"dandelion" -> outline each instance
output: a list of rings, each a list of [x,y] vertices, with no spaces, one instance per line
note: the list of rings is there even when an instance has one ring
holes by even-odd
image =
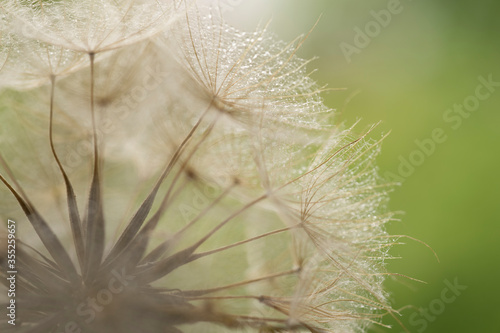
[[[18,225],[16,308],[15,327],[10,317],[0,317],[0,326],[7,331],[47,332],[361,332],[387,315],[395,316],[383,287],[384,265],[392,239],[383,228],[393,216],[384,209],[389,188],[379,180],[374,162],[381,142],[369,139],[370,130],[357,137],[353,129],[334,124],[335,112],[323,105],[320,95],[326,88],[317,86],[305,70],[309,62],[296,56],[304,37],[289,43],[279,42],[265,27],[251,33],[241,32],[225,23],[216,11],[187,2],[90,0],[86,1],[6,1],[2,3],[0,75],[2,118],[7,136],[16,140],[2,142],[0,181],[4,184],[2,218],[16,219]],[[6,283],[5,231],[0,231],[2,282]],[[26,23],[34,33],[26,36]]]
[[[8,18],[12,23],[12,28],[22,35],[31,39],[36,39],[50,44],[64,47],[68,49],[85,53],[98,53],[133,44],[152,36],[167,27],[172,22],[178,5],[176,1],[126,0],[113,1],[109,0],[68,1],[63,4],[59,1],[25,1],[7,0],[2,3],[1,7]]]

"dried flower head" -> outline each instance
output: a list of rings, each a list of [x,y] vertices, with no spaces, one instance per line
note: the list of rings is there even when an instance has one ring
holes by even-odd
[[[42,41],[50,44],[64,47],[68,49],[86,53],[99,53],[135,43],[148,38],[163,30],[171,24],[175,17],[178,4],[176,0],[89,0],[85,1],[33,0],[26,1],[6,0],[0,6],[7,17],[13,30],[24,37]]]
[[[323,92],[306,73],[307,62],[296,55],[303,38],[287,43],[280,42],[264,28],[247,34],[229,26],[213,9],[160,0],[10,1],[2,2],[1,41],[4,47],[0,53],[0,87],[11,87],[0,92],[0,124],[8,124],[7,135],[16,139],[2,142],[0,179],[5,186],[0,217],[17,221],[15,317],[0,317],[2,330],[26,332],[361,332],[387,314],[393,315],[382,286],[385,262],[392,239],[383,229],[392,216],[385,211],[388,187],[380,182],[374,164],[380,141],[368,139],[369,130],[360,136],[342,125],[332,125],[335,112],[324,106],[319,93]],[[6,245],[7,231],[0,231],[1,282],[9,289]],[[37,34],[24,36],[18,22],[30,24]],[[0,296],[4,309],[9,303],[5,289]]]

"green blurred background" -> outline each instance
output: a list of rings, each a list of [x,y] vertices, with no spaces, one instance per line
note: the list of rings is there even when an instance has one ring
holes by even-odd
[[[479,102],[477,109],[461,116],[448,110],[456,104],[473,103],[479,76],[500,82],[500,1],[431,0],[371,1],[351,0],[242,0],[221,0],[228,6],[225,15],[239,27],[250,30],[261,20],[272,19],[271,28],[281,39],[289,40],[309,30],[321,15],[320,21],[300,52],[301,57],[320,57],[311,67],[319,68],[313,78],[332,87],[346,87],[346,91],[325,93],[326,105],[342,111],[341,118],[349,124],[361,118],[360,130],[372,123],[383,121],[373,136],[392,131],[384,143],[379,162],[382,175],[397,176],[403,184],[392,193],[391,209],[405,212],[400,221],[392,223],[389,228],[390,233],[409,235],[427,243],[439,254],[439,264],[430,250],[417,242],[405,240],[406,245],[394,247],[392,254],[403,258],[389,262],[389,270],[424,280],[427,285],[400,278],[386,282],[395,308],[412,305],[401,312],[401,322],[412,332],[500,332],[500,287],[496,283],[500,281],[500,221],[499,217],[500,179],[497,173],[500,166],[500,87],[495,87],[489,97]],[[415,141],[427,143],[427,149],[431,150],[432,131],[441,128],[446,140],[435,144],[434,152],[425,155]],[[452,302],[443,302],[442,295],[449,301],[445,280],[467,286]],[[386,318],[385,323],[393,325],[393,329],[379,328],[372,332],[404,332],[392,318]],[[385,17],[384,26],[374,18],[389,10],[393,11],[389,19]],[[368,41],[355,36],[368,27]],[[358,50],[347,58],[341,47],[349,48]],[[402,163],[410,163],[405,169],[398,170]],[[447,121],[443,117],[452,115],[456,117]]]

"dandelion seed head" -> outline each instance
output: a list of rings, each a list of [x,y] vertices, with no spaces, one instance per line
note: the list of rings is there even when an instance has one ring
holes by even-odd
[[[0,178],[3,188],[2,213],[16,218],[20,224],[17,263],[19,267],[18,318],[21,328],[33,332],[59,332],[69,328],[96,333],[113,331],[132,332],[361,332],[387,314],[393,314],[382,286],[385,271],[384,263],[391,241],[383,226],[392,216],[385,207],[389,188],[380,181],[375,163],[381,142],[369,139],[371,128],[356,136],[355,129],[333,124],[334,112],[323,104],[320,87],[308,76],[309,61],[298,56],[303,36],[289,43],[281,42],[265,27],[246,33],[228,25],[215,10],[188,3],[182,6],[170,1],[43,1],[19,2],[8,0],[1,4],[1,48],[0,56],[2,99],[1,123],[8,123],[15,142],[2,141]],[[19,33],[26,22],[37,33],[27,36]],[[12,329],[2,317],[2,328]]]
[[[317,128],[319,116],[329,111],[322,103],[315,82],[306,75],[306,65],[308,61],[298,58],[295,54],[301,44],[301,37],[288,44],[276,39],[265,27],[250,33],[240,31],[226,24],[218,15],[200,16],[197,10],[186,14],[185,22],[172,32],[165,44],[176,52],[178,60],[199,91],[195,91],[196,96],[204,96],[210,101],[214,100],[215,105],[219,110],[234,115],[235,118],[242,117],[255,122],[260,119],[260,115],[251,114],[263,109],[269,115],[270,121],[281,122],[289,121],[290,125],[309,124],[313,128]]]
[[[87,53],[97,53],[117,48],[147,39],[166,28],[175,17],[175,12],[179,5],[176,0],[168,1],[134,0],[121,0],[117,1],[103,0],[78,1],[72,0],[63,2],[54,0],[47,1],[37,0],[22,2],[15,0],[8,0],[3,2],[0,8],[8,15],[14,28],[22,35],[43,41],[47,43],[64,47],[71,50]]]

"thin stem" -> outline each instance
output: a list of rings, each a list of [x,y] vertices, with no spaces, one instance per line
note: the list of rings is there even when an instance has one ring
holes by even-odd
[[[160,183],[164,180],[169,173],[179,158],[186,145],[193,135],[201,123],[207,113],[209,112],[213,105],[213,101],[212,100],[206,109],[202,114],[196,123],[192,128],[188,134],[177,148],[174,154],[167,167],[167,168],[161,176],[159,182]]]
[[[174,154],[163,172],[158,179],[154,187],[151,191],[148,196],[134,216],[118,240],[115,244],[105,260],[103,264],[108,264],[116,254],[121,252],[127,245],[130,240],[137,234],[152,206],[160,187],[172,169],[182,153],[185,147],[192,137],[193,135],[200,125],[204,117],[208,112],[213,104],[211,102],[210,104],[203,113],[179,146],[177,148]],[[162,202],[167,202],[169,196],[172,190],[172,185],[167,194],[163,199]]]
[[[232,214],[227,218],[216,226],[207,234],[194,245],[194,249],[198,248],[200,246],[214,234],[220,229],[234,218],[242,213],[251,207],[264,199],[269,195],[265,194],[247,204]]]
[[[284,232],[298,227],[302,224],[300,223],[293,226],[280,229],[268,232],[251,238],[225,246],[212,250],[196,254],[192,256],[194,260],[216,253],[224,251],[250,242],[258,240],[265,237]]]
[[[218,202],[228,195],[231,190],[233,189],[236,184],[232,184],[226,189],[208,206],[194,218],[184,227],[176,233],[174,237],[178,237],[182,235],[185,231],[191,227],[204,216],[214,207],[215,207]]]
[[[179,294],[183,297],[187,297],[191,299],[204,295],[212,293],[223,290],[235,288],[254,283],[262,281],[276,278],[284,276],[291,275],[298,273],[301,269],[293,269],[269,275],[253,279],[242,281],[224,286],[207,289],[194,290],[180,291]]]
[[[91,78],[90,83],[90,105],[92,125],[93,138],[94,150],[94,168],[97,169],[98,159],[97,136],[95,116],[94,95],[94,72],[95,58],[95,54],[93,53],[89,53],[90,65],[90,74]]]
[[[217,117],[214,120],[202,135],[202,136],[193,148],[192,150],[183,162],[182,164],[171,183],[167,192],[166,197],[167,198],[169,197],[173,189],[180,177],[186,166],[190,160],[194,155],[213,129],[217,121]]]
[[[90,109],[91,113],[94,150],[94,158],[93,173],[88,203],[87,215],[85,220],[86,238],[85,246],[86,254],[84,269],[84,278],[86,282],[90,282],[97,271],[101,263],[104,251],[105,233],[105,225],[102,204],[101,181],[99,171],[99,157],[97,135],[95,115],[94,97],[95,75],[94,71],[95,63],[95,53],[89,53],[90,65]]]
[[[267,198],[267,194],[265,194],[252,201],[232,214],[227,218],[212,229],[211,231],[198,241],[192,245],[160,261],[155,263],[149,267],[147,267],[143,270],[136,271],[136,274],[140,274],[144,276],[143,283],[150,283],[168,274],[175,269],[192,261],[194,256],[193,253],[208,239],[227,223],[237,216],[264,199]]]
[[[62,175],[63,176],[66,187],[68,210],[73,237],[78,260],[81,268],[83,268],[84,256],[84,247],[82,227],[75,196],[73,188],[58,156],[55,150],[53,138],[53,133],[54,101],[56,77],[51,75],[50,111],[49,126],[49,137],[50,147],[55,160]]]
[[[4,178],[0,173],[0,177],[5,184],[8,188],[16,189],[16,190],[25,201],[29,201],[28,197],[20,185],[13,173],[11,169],[7,163],[4,158],[0,152],[0,163],[5,171],[7,175],[11,180],[13,186],[12,186],[7,182],[7,178]]]

